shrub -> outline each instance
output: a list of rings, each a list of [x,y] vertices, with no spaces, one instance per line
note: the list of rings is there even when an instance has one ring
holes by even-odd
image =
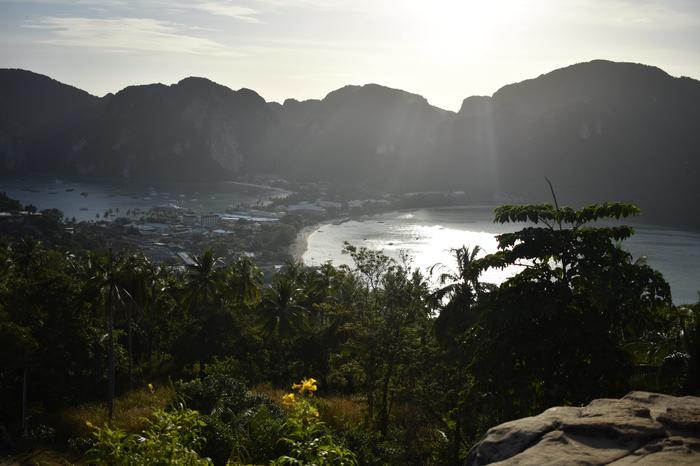
[[[176,383],[177,393],[188,406],[205,414],[204,419],[207,425],[202,431],[207,443],[201,452],[213,460],[214,464],[223,465],[230,459],[243,463],[266,463],[279,454],[278,441],[282,427],[283,411],[265,395],[250,393],[244,383],[232,375],[231,368],[225,364],[212,364],[207,367],[207,374],[204,379]]]
[[[290,410],[283,428],[284,436],[279,440],[288,450],[287,454],[279,457],[272,462],[272,466],[290,465],[345,466],[354,466],[358,464],[355,454],[335,439],[325,424],[319,418],[319,411],[311,401],[313,395],[317,388],[316,379],[310,378],[292,386],[299,393],[289,393],[283,397],[282,402]]]
[[[198,451],[203,445],[204,439],[200,432],[206,425],[197,412],[188,409],[180,408],[170,412],[159,410],[153,413],[153,419],[146,420],[148,427],[140,434],[131,434],[116,428],[112,428],[106,425],[101,428],[93,427],[87,420],[88,426],[94,428],[93,435],[95,439],[94,445],[87,453],[88,458],[98,464],[122,466],[159,465],[181,464],[194,466],[211,464],[210,459],[200,457]]]

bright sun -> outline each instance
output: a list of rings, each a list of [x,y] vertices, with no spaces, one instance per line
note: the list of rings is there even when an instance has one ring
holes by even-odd
[[[419,47],[437,60],[441,60],[465,53],[481,55],[488,52],[489,46],[496,42],[506,40],[511,24],[516,21],[527,21],[531,13],[523,4],[527,2],[515,0],[435,0],[431,1],[419,0],[405,0],[401,4],[419,33]]]

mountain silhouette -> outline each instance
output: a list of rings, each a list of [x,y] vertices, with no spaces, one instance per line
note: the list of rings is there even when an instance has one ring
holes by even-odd
[[[0,166],[5,174],[39,172],[150,180],[190,180],[230,179],[253,173],[275,173],[291,179],[364,185],[389,191],[456,189],[465,191],[473,203],[548,201],[545,175],[552,180],[562,203],[576,204],[619,199],[639,204],[645,212],[645,220],[676,226],[700,228],[700,188],[700,81],[688,78],[676,78],[653,66],[597,60],[570,66],[500,89],[492,96],[468,96],[457,113],[434,107],[422,96],[374,84],[342,87],[319,100],[267,102],[251,89],[232,90],[203,78],[188,78],[169,86],[158,84],[128,87],[116,94],[98,98],[44,76],[21,70],[0,70]]]

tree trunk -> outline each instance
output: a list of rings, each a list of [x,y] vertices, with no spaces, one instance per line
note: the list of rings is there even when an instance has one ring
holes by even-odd
[[[128,332],[128,373],[129,387],[129,391],[133,391],[133,380],[132,367],[133,363],[132,330],[132,321],[133,307],[133,303],[130,303],[129,310],[127,318]]]
[[[154,306],[155,287],[151,287],[151,295],[148,301],[146,312],[146,348],[148,364],[148,371],[150,375],[153,370],[153,360],[152,362],[154,330],[152,323],[153,312]]]
[[[114,327],[113,291],[110,288],[108,295],[108,357],[108,417],[110,425],[113,417],[113,413],[115,390],[115,366],[113,333]]]
[[[453,434],[452,457],[452,464],[456,466],[460,465],[459,458],[461,435],[461,430],[459,414],[458,413]]]
[[[382,391],[380,419],[380,423],[379,427],[382,438],[385,438],[388,432],[389,417],[391,408],[389,398],[389,387],[391,379],[393,375],[394,365],[393,354],[389,361],[389,366],[385,378],[383,382]]]
[[[28,433],[27,424],[27,394],[28,382],[29,360],[29,355],[28,351],[25,351],[25,356],[23,376],[22,397],[21,415],[22,417],[22,431],[24,436],[26,437]]]

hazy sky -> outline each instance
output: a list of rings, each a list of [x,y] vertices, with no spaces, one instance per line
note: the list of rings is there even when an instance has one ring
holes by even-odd
[[[640,62],[659,66],[671,74],[700,78],[700,0],[259,0],[0,0],[0,67],[19,67],[42,73],[99,95],[116,91],[130,84],[158,82],[171,83],[190,75],[203,76],[233,88],[250,87],[269,100],[318,98],[343,85],[373,82],[425,95],[432,104],[455,111],[467,95],[491,94],[504,84],[531,78],[565,65],[596,58]]]

